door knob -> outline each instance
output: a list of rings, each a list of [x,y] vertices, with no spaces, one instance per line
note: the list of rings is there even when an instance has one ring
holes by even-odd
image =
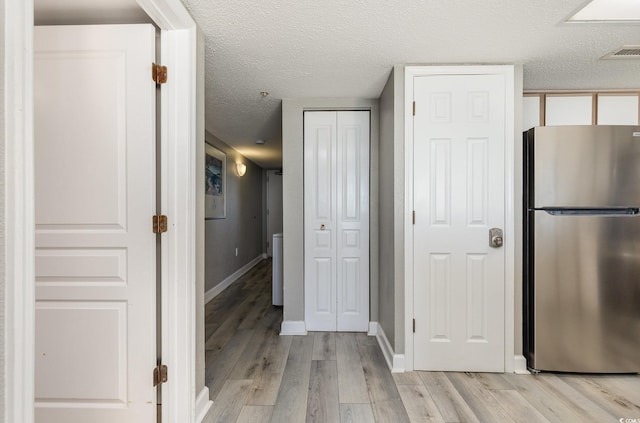
[[[320,229],[322,231],[326,230],[325,229],[325,224],[321,224]]]
[[[491,228],[489,231],[489,246],[493,248],[499,248],[503,246],[503,232],[501,229],[497,228]]]

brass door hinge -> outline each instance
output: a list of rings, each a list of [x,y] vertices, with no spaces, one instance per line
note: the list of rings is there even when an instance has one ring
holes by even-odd
[[[416,103],[417,102],[413,101],[413,116],[417,115],[416,114]]]
[[[153,371],[153,378],[154,386],[156,386],[160,384],[165,383],[168,381],[168,369],[166,365],[160,365],[156,367],[155,367]]]
[[[416,322],[414,318],[413,320],[413,333],[415,333],[416,329]]]
[[[415,209],[412,213],[412,222],[415,226],[416,218],[416,214]]]
[[[158,65],[154,63],[152,65],[152,78],[154,82],[159,85],[167,82],[167,67],[165,66]]]
[[[167,232],[168,228],[168,223],[167,216],[163,215],[154,215],[153,218],[153,233],[158,234],[162,233]]]

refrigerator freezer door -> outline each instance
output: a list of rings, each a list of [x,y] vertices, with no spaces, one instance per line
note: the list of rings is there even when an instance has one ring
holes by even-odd
[[[533,265],[534,300],[533,339],[529,365],[537,370],[606,373],[640,373],[640,216],[617,217],[605,216],[581,216],[552,215],[544,211],[533,211],[535,238]]]
[[[534,128],[528,132],[527,148],[536,164],[530,169],[533,188],[530,192],[529,207],[539,208],[552,206],[577,207],[635,206],[640,205],[640,140],[640,127],[630,126],[559,126]]]

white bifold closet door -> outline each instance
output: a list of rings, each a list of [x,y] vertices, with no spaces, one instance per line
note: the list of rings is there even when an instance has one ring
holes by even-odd
[[[370,113],[366,111],[315,111],[304,113],[304,153],[305,281],[305,318],[307,331],[367,331],[369,319],[369,169]]]

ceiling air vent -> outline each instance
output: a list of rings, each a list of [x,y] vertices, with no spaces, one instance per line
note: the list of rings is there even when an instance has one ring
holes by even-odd
[[[602,59],[640,59],[640,46],[623,46],[604,56]]]

